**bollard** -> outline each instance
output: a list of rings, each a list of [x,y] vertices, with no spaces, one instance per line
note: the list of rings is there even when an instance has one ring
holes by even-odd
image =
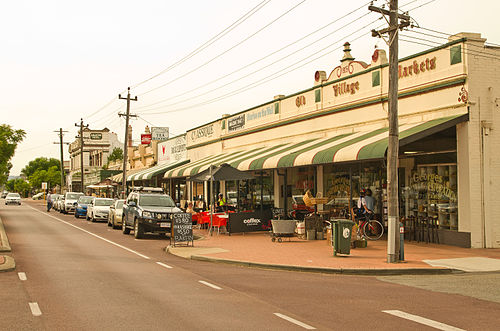
[[[402,222],[399,223],[400,227],[400,261],[404,261],[404,226]]]

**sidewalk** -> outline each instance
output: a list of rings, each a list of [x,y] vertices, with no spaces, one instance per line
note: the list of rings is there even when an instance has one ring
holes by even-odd
[[[0,255],[0,272],[5,271],[11,271],[15,269],[15,262],[13,258],[9,256],[5,255]],[[0,252],[11,252],[11,248],[7,237],[5,231],[1,218],[0,219]]]
[[[174,255],[192,259],[277,269],[334,273],[369,274],[405,274],[448,273],[456,271],[500,271],[500,249],[469,249],[442,245],[411,242],[405,242],[404,248],[405,256],[405,262],[391,264],[387,263],[387,240],[368,241],[368,247],[351,249],[351,255],[334,257],[332,247],[328,246],[326,240],[317,240],[309,241],[296,238],[284,238],[282,243],[272,242],[268,233],[258,233],[236,234],[229,236],[225,234],[216,234],[209,236],[206,230],[195,229],[194,234],[203,238],[194,242],[194,247],[168,247],[168,252]]]

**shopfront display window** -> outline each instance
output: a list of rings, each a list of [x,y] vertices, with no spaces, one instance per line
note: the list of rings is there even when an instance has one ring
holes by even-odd
[[[262,208],[267,209],[274,206],[274,194],[273,171],[256,171],[250,174],[255,177],[249,180],[233,181],[226,181],[225,188],[227,202],[231,205],[237,207],[241,210],[256,210]]]
[[[457,168],[456,164],[433,164],[429,165],[418,165],[416,170],[412,171],[408,193],[408,206],[410,215],[417,217],[428,217],[438,219],[439,228],[454,230],[458,230],[457,191]]]
[[[293,197],[298,197],[302,198],[306,191],[310,190],[313,195],[316,196],[316,168],[312,166],[306,167],[300,167],[292,168],[287,170],[287,206],[291,206],[295,203]]]

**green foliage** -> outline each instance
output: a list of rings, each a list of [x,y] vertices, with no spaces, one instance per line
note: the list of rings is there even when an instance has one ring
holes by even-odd
[[[9,172],[12,167],[10,160],[13,156],[16,148],[18,144],[22,141],[26,134],[24,130],[14,130],[10,125],[2,124],[0,126],[0,186],[6,183],[9,173]]]
[[[29,178],[30,185],[34,188],[41,188],[42,182],[47,182],[49,187],[50,188],[61,184],[60,172],[58,166],[51,166],[48,170],[42,169],[37,169]]]
[[[109,155],[108,159],[108,163],[114,161],[119,160],[123,160],[123,150],[120,148],[114,148],[111,154]]]
[[[22,174],[27,178],[28,178],[34,174],[37,170],[44,170],[48,171],[51,167],[55,166],[59,171],[60,167],[60,161],[54,158],[39,157],[29,162],[27,166],[21,170],[21,174]]]
[[[20,194],[21,196],[26,197],[28,196],[31,189],[31,185],[23,179],[22,178],[19,178],[10,180],[6,183],[6,187],[9,192],[16,192]]]

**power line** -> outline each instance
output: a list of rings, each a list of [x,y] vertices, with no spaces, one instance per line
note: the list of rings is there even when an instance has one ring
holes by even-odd
[[[223,37],[257,12],[270,2],[272,0],[264,0],[256,6],[239,18],[229,26],[211,38],[203,44],[179,60],[158,73],[149,78],[138,83],[132,86],[133,89],[165,73],[186,61],[202,51]]]
[[[209,104],[241,93],[250,89],[266,83],[289,73],[300,68],[321,58],[343,47],[342,45],[329,51],[324,54],[310,60],[297,67],[280,74],[279,73],[292,67],[298,64],[303,61],[310,59],[310,56],[309,56],[298,61],[291,65],[279,70],[278,71],[259,80],[227,93],[209,100],[197,104],[163,112],[151,113],[149,114],[162,114],[176,112],[201,106]],[[346,38],[351,36],[362,30],[379,20],[378,18],[377,20],[373,21],[361,28],[345,36],[337,41],[338,43]],[[319,53],[331,47],[331,45],[320,50]],[[352,40],[354,41],[366,35],[362,35]]]
[[[337,19],[296,40],[277,50],[270,53],[265,56],[229,73],[204,84],[198,86],[187,91],[165,99],[146,105],[136,108],[136,110],[142,109],[168,101],[198,90],[230,76],[264,60],[276,54],[289,47],[294,45],[303,40],[318,32],[335,23],[361,9],[371,2],[367,2],[367,3],[359,7]],[[304,49],[345,28],[345,27],[357,22],[362,18],[370,14],[371,13],[367,13],[351,21],[345,25],[324,36],[294,52],[274,62],[251,73],[252,74],[264,69],[278,62],[283,60]],[[214,91],[213,89],[201,95]],[[238,78],[237,80],[248,76]],[[176,104],[184,101],[185,100],[175,103]],[[193,97],[195,98],[200,96],[200,95]],[[220,87],[228,85],[226,84]],[[169,104],[170,107],[172,104]]]
[[[169,81],[161,85],[146,91],[137,95],[141,96],[164,87],[196,71],[212,62],[250,39],[262,31],[267,28],[292,11],[305,2],[307,0],[302,0],[301,2],[295,5],[263,27],[241,41],[220,53],[214,57],[188,72]]]

